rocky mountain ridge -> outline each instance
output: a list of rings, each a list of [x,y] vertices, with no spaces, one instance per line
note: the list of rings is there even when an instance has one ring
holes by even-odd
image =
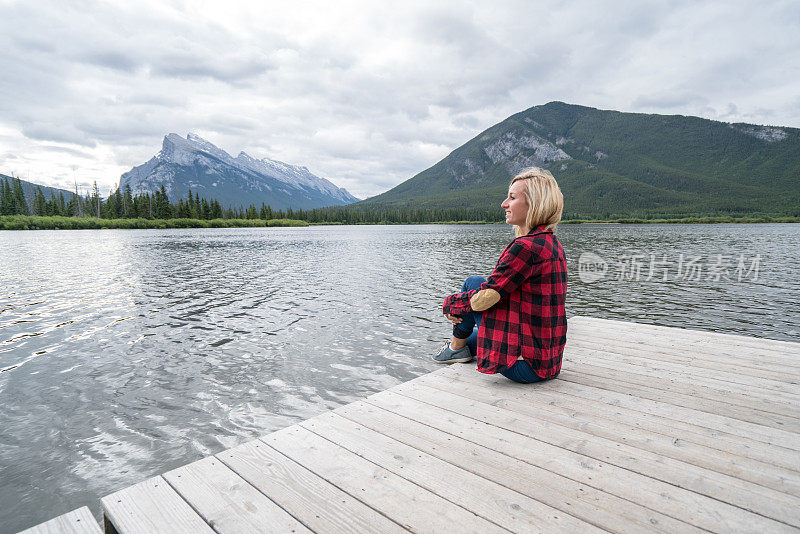
[[[164,137],[160,152],[144,164],[135,167],[122,175],[119,184],[122,189],[129,186],[134,194],[157,190],[163,185],[171,202],[184,197],[189,190],[203,197],[217,199],[225,207],[245,207],[251,204],[258,206],[263,202],[275,209],[296,208],[306,209],[325,206],[350,204],[359,200],[344,189],[338,187],[328,180],[315,175],[303,166],[297,166],[267,158],[257,159],[242,151],[235,158],[212,143],[190,132],[185,139],[173,132]]]

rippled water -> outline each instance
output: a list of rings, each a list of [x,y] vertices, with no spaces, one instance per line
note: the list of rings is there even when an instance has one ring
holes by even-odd
[[[488,274],[510,236],[508,227],[431,225],[139,231],[0,232],[0,532],[12,532],[86,504],[97,514],[99,496],[412,378],[436,368],[428,359],[450,332],[439,311],[442,298],[456,289],[468,274]],[[720,225],[562,226],[558,232],[570,262],[568,313],[800,341],[800,224],[772,225]],[[601,281],[583,282],[579,276],[579,257],[590,251],[608,262],[608,271]],[[718,282],[705,270],[720,254],[728,272]],[[688,280],[678,276],[677,265],[696,256],[695,267]],[[668,265],[647,280],[652,255]],[[758,267],[736,273],[739,260],[749,268]],[[638,277],[629,268],[641,264]]]

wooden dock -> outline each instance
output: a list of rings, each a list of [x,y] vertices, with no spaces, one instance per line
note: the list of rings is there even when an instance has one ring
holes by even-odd
[[[517,385],[502,377],[478,374],[472,364],[450,366],[311,419],[124,489],[102,499],[106,532],[132,533],[337,532],[644,532],[800,532],[800,344],[583,317],[571,318],[563,370],[557,379],[534,385]],[[84,519],[79,528],[97,529]]]

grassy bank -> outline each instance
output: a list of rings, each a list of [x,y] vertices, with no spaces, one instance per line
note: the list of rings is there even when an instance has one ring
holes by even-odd
[[[654,219],[625,218],[613,219],[581,219],[563,220],[558,224],[704,224],[727,223],[800,223],[800,217],[793,217],[789,216],[779,217],[768,216],[750,217],[710,216],[705,217],[668,218]],[[453,220],[449,221],[403,222],[390,221],[347,223],[338,221],[334,222],[317,222],[309,223],[313,226],[322,225],[408,225],[431,224],[454,225],[506,224],[500,221],[480,221]]]
[[[32,230],[55,229],[156,229],[179,228],[221,228],[244,227],[267,227],[308,226],[307,221],[288,219],[214,219],[210,220],[192,219],[105,219],[88,217],[84,218],[55,216],[44,217],[17,215],[10,216],[0,216],[0,230]]]
[[[84,229],[156,229],[179,228],[221,228],[244,227],[297,227],[313,225],[347,225],[342,222],[319,222],[309,223],[303,220],[289,219],[214,219],[210,220],[192,219],[107,219],[88,217],[83,218],[54,216],[45,217],[15,215],[11,216],[0,216],[0,230]],[[582,219],[562,220],[560,224],[702,224],[725,223],[800,223],[800,217],[772,217],[768,216],[752,217],[698,217],[651,219],[628,218],[610,219]],[[350,223],[371,225],[378,224],[394,225],[407,224],[505,224],[500,222],[490,221],[440,221],[405,223],[388,221],[378,222]]]

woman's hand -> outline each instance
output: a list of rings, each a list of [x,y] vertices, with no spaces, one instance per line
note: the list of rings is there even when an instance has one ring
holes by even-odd
[[[449,321],[450,320],[453,325],[455,325],[461,323],[462,321],[461,317],[456,315],[446,314],[445,315]]]

